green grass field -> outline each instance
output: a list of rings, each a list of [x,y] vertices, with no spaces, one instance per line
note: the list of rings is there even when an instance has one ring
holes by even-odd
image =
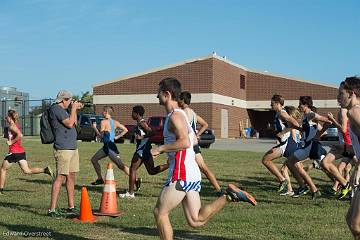
[[[180,206],[172,212],[171,217],[175,239],[210,239],[215,240],[226,239],[274,239],[278,240],[283,239],[352,239],[351,235],[346,225],[344,217],[349,205],[349,201],[341,201],[324,197],[313,202],[308,195],[299,199],[278,196],[276,192],[277,184],[260,162],[262,154],[249,152],[222,151],[204,149],[203,154],[206,162],[216,175],[221,185],[225,186],[229,183],[239,184],[255,196],[259,205],[253,208],[250,204],[240,203],[233,203],[229,204],[203,227],[196,229],[190,228],[187,224]],[[144,180],[141,191],[137,195],[136,199],[126,200],[118,199],[118,206],[124,215],[118,218],[101,217],[97,223],[76,223],[67,219],[54,219],[46,216],[50,201],[51,181],[48,175],[36,175],[28,176],[23,174],[17,165],[13,165],[8,174],[5,195],[0,196],[0,239],[17,239],[21,237],[6,236],[13,232],[50,232],[52,239],[159,239],[152,212],[167,172],[154,176],[148,175],[144,167],[140,167],[139,174]],[[79,142],[80,158],[80,172],[77,177],[75,201],[80,204],[81,186],[87,186],[93,210],[99,208],[102,192],[102,186],[88,186],[91,181],[95,180],[96,176],[89,159],[102,144]],[[44,166],[48,165],[55,168],[51,145],[42,145],[38,140],[30,139],[23,142],[27,152],[27,157],[31,166]],[[203,205],[215,199],[214,191],[207,179],[203,179],[201,195]],[[125,163],[129,164],[134,150],[134,145],[130,144],[118,145]],[[324,174],[316,169],[311,174],[314,178],[316,184],[322,189],[331,183]],[[116,168],[114,172],[118,190],[124,190],[127,186],[128,178]],[[65,188],[63,186],[57,207],[66,208],[67,204]],[[3,138],[0,142],[0,151],[4,156],[7,151],[7,147]],[[102,165],[104,174],[109,160],[104,158]],[[164,154],[156,162],[165,162]]]

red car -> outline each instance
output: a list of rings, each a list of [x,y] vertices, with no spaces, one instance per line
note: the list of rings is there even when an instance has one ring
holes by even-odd
[[[150,137],[150,141],[153,143],[158,144],[162,144],[164,143],[163,134],[163,127],[165,123],[165,117],[161,116],[153,116],[148,119],[147,123],[149,126],[153,131],[153,135],[151,136]],[[199,146],[203,148],[209,148],[211,144],[215,142],[215,138],[214,131],[211,129],[207,128],[200,136],[199,142]]]
[[[158,144],[162,144],[164,143],[163,132],[163,127],[165,123],[165,117],[161,116],[151,116],[153,117],[149,117],[147,122],[148,126],[152,129],[153,133],[150,137],[150,142]]]

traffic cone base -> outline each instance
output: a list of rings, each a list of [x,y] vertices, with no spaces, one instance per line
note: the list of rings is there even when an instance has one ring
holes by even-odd
[[[74,218],[73,221],[78,222],[93,222],[97,221],[98,218],[93,215],[87,190],[83,185],[81,193],[80,213],[80,214],[78,218]]]
[[[72,220],[75,222],[91,222],[89,223],[96,222],[98,219],[98,217],[93,215],[91,219],[83,220],[78,219],[80,218],[73,218]]]
[[[99,211],[94,211],[94,212],[93,214],[97,216],[107,216],[114,217],[118,217],[124,214],[120,212],[112,213],[103,213]]]
[[[94,212],[94,215],[103,216],[108,216],[117,217],[121,215],[120,211],[118,211],[117,207],[117,203],[116,184],[114,180],[114,176],[113,172],[112,165],[113,164],[109,163],[107,169],[107,171],[105,181],[100,207],[98,211]]]

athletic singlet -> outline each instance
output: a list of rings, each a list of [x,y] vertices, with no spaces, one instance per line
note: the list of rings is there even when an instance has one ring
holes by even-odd
[[[166,144],[173,144],[176,140],[176,135],[168,130],[169,124],[169,120],[172,115],[175,111],[182,113],[187,123],[188,133],[189,138],[190,142],[190,147],[186,149],[176,152],[171,152],[167,153],[170,161],[169,172],[168,176],[167,183],[178,181],[178,180],[192,182],[196,182],[201,180],[201,174],[198,166],[195,160],[195,153],[193,149],[193,139],[195,138],[195,134],[190,125],[187,119],[185,112],[179,109],[175,109],[167,115],[164,126],[163,130],[164,142]]]
[[[196,133],[197,121],[197,116],[195,112],[190,108],[186,108],[182,110],[184,111],[186,115],[190,125],[194,132]]]
[[[276,113],[274,123],[274,125],[276,133],[280,133],[282,131],[289,126],[288,125],[288,124],[280,119],[280,113],[282,112],[286,112],[283,108],[281,111]],[[277,137],[277,140],[281,143],[285,143],[288,139],[290,136],[290,132],[288,132],[285,134],[280,138]]]
[[[311,142],[316,135],[318,130],[317,128],[317,124],[311,120],[308,119],[308,116],[311,114],[315,114],[312,111],[307,114],[305,114],[302,122],[303,134],[303,141],[306,143]]]
[[[145,121],[145,119],[141,119],[137,124],[136,128],[135,129],[135,134],[142,136],[144,136],[146,135],[146,131],[142,128],[141,123]],[[136,145],[136,149],[138,150],[144,148],[147,144],[151,143],[149,141],[149,137],[147,137],[140,140],[136,140],[137,144]]]
[[[9,153],[21,153],[25,152],[24,148],[21,145],[21,137],[20,139],[11,145],[9,147]],[[12,140],[16,138],[17,137],[15,132],[14,132],[8,128],[8,140]],[[19,125],[17,123],[16,126],[19,130],[21,134],[21,129]]]
[[[103,134],[103,145],[104,143],[103,149],[106,154],[110,153],[109,152],[109,150],[111,150],[118,154],[119,152],[114,142],[115,138],[115,122],[113,119],[109,119],[111,128],[109,131],[104,131]]]
[[[349,130],[349,134],[352,142],[352,146],[356,157],[359,159],[360,159],[360,137],[355,134],[352,129],[350,125]],[[360,107],[359,105],[355,105],[354,107]]]

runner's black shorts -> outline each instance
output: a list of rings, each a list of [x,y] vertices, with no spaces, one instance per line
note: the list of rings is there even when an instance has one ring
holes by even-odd
[[[22,153],[9,153],[5,156],[5,160],[6,160],[10,163],[15,163],[21,160],[26,160],[26,153],[24,152]]]

